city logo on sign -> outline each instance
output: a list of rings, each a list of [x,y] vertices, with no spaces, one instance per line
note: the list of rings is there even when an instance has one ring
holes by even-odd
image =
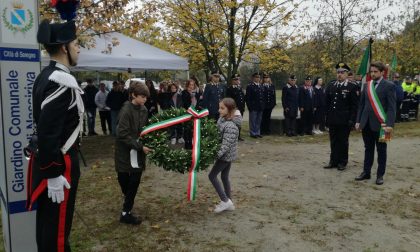
[[[10,2],[12,7],[12,8],[5,7],[2,12],[2,20],[4,23],[5,27],[14,32],[20,32],[25,33],[30,30],[33,26],[34,20],[33,13],[29,9],[25,9],[22,1],[14,0]]]

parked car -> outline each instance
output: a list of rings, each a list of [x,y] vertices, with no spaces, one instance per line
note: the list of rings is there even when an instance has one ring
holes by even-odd
[[[133,81],[138,81],[145,84],[145,79],[143,78],[132,78],[128,79],[125,83],[125,89],[128,89],[129,87],[130,82]],[[152,80],[154,88],[158,91],[159,89],[159,84],[157,82],[153,81]]]

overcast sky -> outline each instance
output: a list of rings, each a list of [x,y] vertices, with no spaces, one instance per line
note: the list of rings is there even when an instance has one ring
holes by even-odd
[[[316,6],[319,6],[319,0],[305,0],[298,9],[301,11],[305,11],[306,12],[304,16],[305,20],[299,19],[295,20],[287,27],[287,31],[289,32],[294,30],[296,25],[300,25],[305,35],[309,35],[317,29],[317,25],[313,25],[308,29],[302,25],[306,24],[312,20],[319,20],[321,15],[320,11],[317,10]],[[399,13],[403,11],[402,2],[404,1],[396,1],[392,7],[386,6],[380,6],[376,12],[374,13],[374,17],[379,20],[383,20],[387,15],[394,13]],[[361,31],[362,27],[358,27],[354,26],[355,30],[359,32]],[[374,7],[376,5],[376,1],[372,1],[371,3]],[[401,29],[402,27],[394,27],[397,29]],[[403,0],[406,1],[408,0]]]

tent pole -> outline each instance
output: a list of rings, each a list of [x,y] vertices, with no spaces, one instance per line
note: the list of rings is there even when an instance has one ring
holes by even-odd
[[[98,86],[99,84],[99,73],[100,72],[96,71],[96,77]]]
[[[187,75],[187,80],[190,79],[190,74],[189,70],[186,71]]]

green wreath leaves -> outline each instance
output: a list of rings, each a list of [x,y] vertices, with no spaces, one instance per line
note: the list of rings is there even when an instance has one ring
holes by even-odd
[[[181,173],[185,173],[189,171],[192,159],[191,150],[187,150],[183,148],[171,148],[169,145],[169,141],[168,128],[167,128],[151,132],[141,138],[142,144],[154,150],[150,153],[148,155],[149,160],[156,165],[159,166],[168,171],[175,171]],[[219,135],[216,124],[213,120],[206,117],[201,119],[201,136],[200,163],[196,171],[206,170],[209,165],[213,164],[216,157],[219,146]],[[184,115],[187,113],[185,109],[181,108],[171,108],[173,109],[164,110],[158,114],[149,119],[149,124],[160,122],[165,120]],[[189,121],[177,126],[181,126],[186,130],[190,130],[192,133],[193,120]]]

